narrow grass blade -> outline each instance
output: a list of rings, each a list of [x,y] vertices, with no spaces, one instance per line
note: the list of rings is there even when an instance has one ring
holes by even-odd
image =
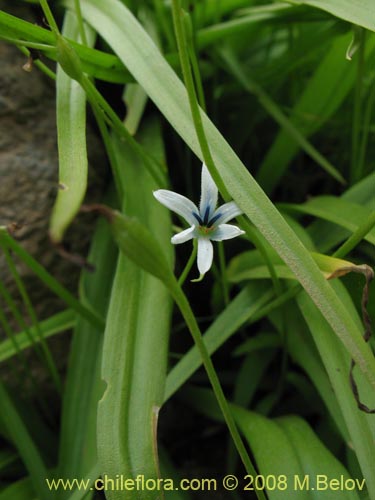
[[[258,311],[263,306],[273,297],[273,292],[265,286],[261,286],[252,284],[243,289],[237,296],[210,326],[203,337],[205,343],[209,354],[213,354],[232,335]],[[165,397],[165,401],[169,399],[189,378],[202,364],[200,354],[196,346],[193,346],[171,370],[168,375],[166,383]]]
[[[278,105],[267,93],[262,87],[246,74],[232,50],[224,49],[219,51],[230,71],[245,89],[256,97],[264,108],[280,126],[285,133],[289,135],[291,139],[293,139],[300,149],[304,150],[318,165],[330,175],[342,184],[345,184],[345,180],[342,175],[305,137],[299,129],[284,113]]]
[[[321,196],[311,199],[302,205],[292,204],[280,204],[279,208],[288,212],[294,212],[311,215],[332,222],[353,232],[357,230],[362,222],[369,219],[374,216],[374,212],[370,209],[364,206],[346,200],[342,198],[338,198],[331,196]],[[372,229],[363,237],[373,245],[375,245],[375,229]]]
[[[51,498],[51,494],[48,490],[46,486],[45,480],[48,476],[44,463],[34,443],[31,438],[25,425],[17,411],[11,399],[2,383],[0,383],[0,417],[13,444],[18,451],[24,463],[30,474],[31,481],[40,500],[46,500]]]
[[[124,83],[134,81],[133,78],[116,56],[94,49],[80,45],[76,42],[72,41],[73,46],[81,58],[84,71],[91,76],[111,82],[116,83]],[[32,41],[49,45],[53,47],[55,44],[55,38],[51,31],[11,15],[3,11],[0,11],[0,38],[6,37],[11,39],[16,37],[22,40]],[[45,55],[56,61],[56,47],[49,50],[45,51]]]
[[[75,325],[76,319],[75,313],[70,309],[57,314],[39,323],[39,325],[43,338],[47,339],[48,338],[71,329]],[[9,339],[1,342],[0,345],[0,363],[9,359],[17,354],[14,344]],[[19,350],[23,350],[32,346],[32,343],[26,331],[22,331],[15,335],[14,339],[16,342]],[[30,328],[32,338],[37,342],[37,340],[35,328]]]
[[[4,246],[15,253],[38,277],[47,287],[64,301],[68,305],[79,314],[86,318],[91,323],[100,327],[103,326],[104,322],[96,313],[89,309],[81,303],[67,290],[41,265],[27,252],[9,235],[7,229],[4,227],[0,226],[0,246]]]
[[[351,34],[336,37],[331,48],[314,73],[302,94],[294,106],[290,120],[300,131],[305,137],[309,137],[323,126],[338,108],[354,85],[356,73],[355,66],[345,59],[345,52],[351,40]],[[281,130],[278,134],[272,146],[269,150],[259,169],[257,176],[258,181],[267,193],[272,193],[288,166],[299,150],[296,142],[289,137],[287,131]],[[375,37],[371,37],[367,46],[365,58],[369,60],[375,46]]]

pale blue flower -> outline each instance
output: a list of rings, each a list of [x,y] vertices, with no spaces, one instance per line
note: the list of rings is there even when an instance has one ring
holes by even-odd
[[[225,204],[216,209],[218,194],[218,190],[205,164],[203,164],[201,178],[201,196],[199,208],[189,199],[177,193],[165,189],[158,190],[153,193],[156,199],[168,208],[184,218],[189,223],[190,227],[173,236],[171,240],[172,244],[180,244],[190,240],[196,237],[198,243],[197,264],[201,277],[211,268],[213,257],[213,246],[211,241],[220,241],[230,239],[245,233],[237,227],[226,223],[243,212],[238,207],[234,201]]]

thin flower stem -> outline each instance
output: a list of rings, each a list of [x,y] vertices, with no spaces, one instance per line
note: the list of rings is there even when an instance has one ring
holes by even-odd
[[[39,60],[35,60],[34,59],[33,64],[47,76],[53,80],[56,80],[56,74],[46,65],[41,61]],[[22,53],[28,57],[30,57],[31,54],[29,50],[24,46],[17,45],[17,47]]]
[[[193,248],[191,254],[187,263],[185,267],[178,280],[178,283],[180,287],[182,287],[195,261],[197,253],[197,243],[195,238],[193,241]]]
[[[225,201],[229,201],[229,194],[217,170],[212,157],[204,130],[200,109],[198,104],[196,92],[189,59],[189,53],[186,41],[186,37],[182,15],[181,5],[179,0],[172,0],[172,6],[174,25],[182,71],[187,92],[194,125],[204,161],[208,168],[215,182]]]
[[[223,242],[218,242],[218,247],[219,261],[221,278],[221,282],[223,293],[224,301],[226,306],[228,305],[230,300],[229,293],[229,288],[228,284],[226,264],[225,253]]]
[[[360,242],[371,230],[375,225],[375,210],[363,224],[359,226],[355,232],[353,232],[351,236],[334,252],[333,257],[339,258],[343,258],[345,256],[360,243]]]
[[[78,24],[81,40],[83,45],[87,46],[88,45],[87,38],[84,26],[84,24],[81,7],[80,2],[80,0],[74,0],[75,9],[77,17]]]
[[[188,327],[199,352],[204,366],[219,405],[237,450],[248,474],[252,475],[256,475],[256,471],[247,452],[238,430],[228,403],[226,399],[218,377],[209,354],[205,345],[196,319],[188,301],[184,293],[176,281],[171,287],[171,291]],[[256,489],[256,494],[259,500],[266,500],[263,491]]]

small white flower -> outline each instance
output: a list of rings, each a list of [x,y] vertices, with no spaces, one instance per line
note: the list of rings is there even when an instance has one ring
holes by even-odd
[[[245,233],[237,227],[226,223],[236,216],[241,214],[242,212],[234,201],[229,202],[216,209],[218,194],[218,190],[205,164],[203,164],[201,178],[201,196],[199,208],[191,201],[187,198],[177,193],[167,190],[158,190],[153,193],[156,199],[168,208],[184,218],[190,224],[189,228],[173,236],[171,240],[172,244],[180,244],[190,240],[196,238],[198,242],[198,247],[197,264],[201,277],[210,269],[213,259],[213,246],[211,241],[220,241],[230,239]]]

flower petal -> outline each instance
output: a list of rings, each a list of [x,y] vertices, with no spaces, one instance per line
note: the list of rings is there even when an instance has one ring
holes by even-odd
[[[184,218],[190,225],[197,225],[197,220],[192,213],[196,213],[199,217],[199,210],[193,202],[187,198],[179,194],[172,191],[162,189],[153,192],[154,197],[161,203],[168,208]]]
[[[213,215],[211,219],[215,226],[218,226],[225,223],[229,221],[238,215],[242,214],[242,211],[234,201],[226,203],[217,209]]]
[[[221,241],[229,239],[231,239],[245,233],[245,232],[240,229],[236,226],[228,224],[221,224],[219,227],[214,230],[210,236],[210,239],[214,241]]]
[[[213,258],[213,246],[210,240],[207,238],[200,237],[202,238],[198,238],[198,251],[197,262],[198,268],[200,275],[204,275],[210,268],[212,264]]]
[[[218,193],[218,189],[209,172],[205,164],[203,162],[202,166],[201,181],[201,196],[199,208],[200,208],[200,214],[203,221],[204,219],[204,224],[207,224],[214,212],[217,204]]]
[[[195,225],[191,227],[182,231],[171,238],[171,242],[174,244],[180,244],[185,242],[188,241],[194,237],[194,235]]]

